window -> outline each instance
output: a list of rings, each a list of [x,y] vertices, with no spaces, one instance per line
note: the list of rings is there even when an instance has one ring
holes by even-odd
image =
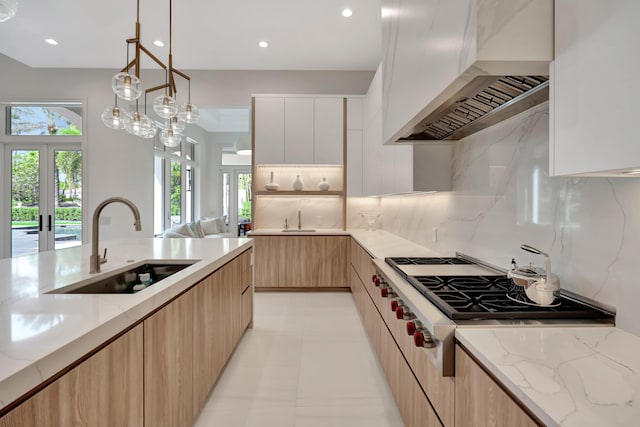
[[[70,103],[49,103],[27,104],[13,103],[5,108],[8,119],[7,124],[6,134],[13,136],[82,136],[82,103],[78,102],[72,102]]]
[[[155,143],[154,184],[154,234],[158,235],[171,226],[181,223],[194,221],[195,203],[194,191],[195,161],[195,147],[193,142],[182,141],[179,147],[171,148],[165,147],[156,136]]]

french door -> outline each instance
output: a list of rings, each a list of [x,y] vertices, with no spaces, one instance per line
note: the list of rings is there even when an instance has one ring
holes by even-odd
[[[229,231],[235,233],[240,236],[251,229],[252,218],[251,207],[251,180],[252,176],[250,167],[222,167],[222,212],[227,218]]]
[[[9,186],[6,206],[4,223],[10,225],[7,235],[8,254],[13,257],[74,246],[82,245],[82,151],[76,146],[49,144],[17,144],[5,146],[5,163],[3,180]]]

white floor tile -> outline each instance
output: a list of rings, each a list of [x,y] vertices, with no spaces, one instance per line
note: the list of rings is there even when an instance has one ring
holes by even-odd
[[[401,427],[403,424],[381,368],[366,336],[362,323],[349,293],[261,292],[255,294],[254,328],[247,331],[197,420],[196,427],[220,426],[231,427],[256,426],[300,427],[333,426]]]

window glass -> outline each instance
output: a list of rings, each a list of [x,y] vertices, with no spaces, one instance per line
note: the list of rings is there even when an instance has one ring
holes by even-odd
[[[172,226],[181,223],[182,203],[182,170],[181,163],[176,161],[171,161],[170,193],[170,208],[171,222]]]
[[[61,136],[77,136],[82,135],[82,103],[44,103],[36,105],[13,105],[7,106],[8,125],[7,134],[14,136],[32,136],[36,135]]]

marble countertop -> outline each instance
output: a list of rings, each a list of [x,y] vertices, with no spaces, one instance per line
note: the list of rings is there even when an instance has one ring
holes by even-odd
[[[350,235],[349,231],[338,229],[312,229],[316,231],[304,231],[305,229],[299,231],[294,228],[290,228],[290,231],[286,231],[286,232],[281,229],[263,229],[252,230],[246,234],[249,236],[275,236],[273,235],[281,236],[302,235],[306,236],[323,235]]]
[[[108,248],[108,262],[101,266],[101,273],[89,274],[90,245],[0,260],[0,409],[139,320],[252,246],[252,240],[247,238],[193,239],[158,239],[148,238],[105,241],[100,245]],[[146,260],[198,260],[194,264],[135,294],[51,294],[47,292],[87,279],[127,269],[129,265]]]
[[[552,426],[598,427],[605,426],[637,426],[640,419],[640,338],[613,327],[590,327],[460,328],[456,329],[456,337],[481,363],[546,424]]]

